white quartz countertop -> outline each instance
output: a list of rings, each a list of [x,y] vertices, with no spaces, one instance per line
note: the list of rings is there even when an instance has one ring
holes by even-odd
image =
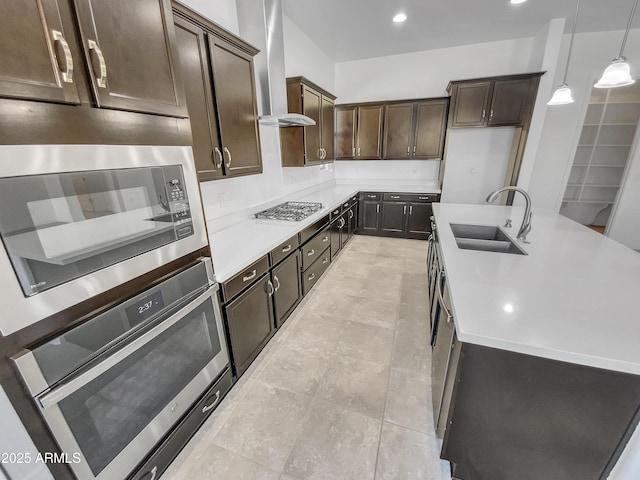
[[[357,185],[353,184],[340,184],[311,192],[298,192],[287,197],[285,201],[296,201],[319,202],[324,206],[321,210],[301,221],[295,222],[260,219],[250,219],[216,232],[213,224],[209,226],[209,240],[213,259],[216,281],[224,282],[263,256],[307,226],[318,220],[352,196],[361,191],[413,193],[440,193],[439,189],[434,186],[396,183],[384,185],[376,184]],[[253,210],[260,211],[268,207],[257,206]]]
[[[533,211],[532,229],[527,238],[529,244],[521,244],[527,256],[459,249],[448,224],[455,223],[503,226],[507,217],[513,219],[513,227],[505,230],[515,239],[523,214],[523,207],[446,204],[433,204],[458,339],[465,342],[600,368],[640,375],[640,254],[610,239],[555,213]]]

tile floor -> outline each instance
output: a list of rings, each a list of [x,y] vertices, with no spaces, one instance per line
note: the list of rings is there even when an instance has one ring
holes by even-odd
[[[449,480],[448,463],[438,460],[439,444],[434,435],[430,393],[430,350],[428,336],[426,259],[427,245],[424,241],[355,236],[310,293],[278,332],[162,477],[166,479],[285,480],[367,480],[410,479]]]

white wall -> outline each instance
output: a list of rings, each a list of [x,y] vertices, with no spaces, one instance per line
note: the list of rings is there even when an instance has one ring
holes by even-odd
[[[285,72],[287,77],[303,76],[329,92],[335,94],[335,65],[329,57],[287,16],[283,14],[283,21],[285,56]],[[342,101],[338,98],[338,102]]]
[[[636,134],[636,141],[631,153],[628,165],[626,177],[623,181],[609,224],[607,231],[607,235],[625,245],[636,250],[640,250],[640,146],[638,143],[639,134]]]
[[[181,2],[226,29],[237,35],[239,31],[236,4],[236,0],[181,0]]]

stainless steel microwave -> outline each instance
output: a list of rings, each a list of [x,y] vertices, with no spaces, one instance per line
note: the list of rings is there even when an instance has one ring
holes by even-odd
[[[0,321],[0,333],[7,335],[208,245],[191,147],[170,146],[38,145],[37,146],[0,146],[0,240],[0,295],[5,306]]]

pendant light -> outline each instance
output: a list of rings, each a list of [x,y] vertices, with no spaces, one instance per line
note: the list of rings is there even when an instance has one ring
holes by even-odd
[[[593,86],[596,88],[614,88],[632,84],[636,81],[631,77],[630,68],[623,53],[630,29],[632,20],[639,0],[635,0],[630,16],[619,54],[604,71],[602,76],[598,82]]]
[[[576,5],[576,10],[569,48],[563,81],[562,84],[557,87],[547,105],[561,105],[573,103],[574,101],[571,90],[566,82],[569,64],[571,56],[577,21],[579,9],[580,0],[577,0]]]

